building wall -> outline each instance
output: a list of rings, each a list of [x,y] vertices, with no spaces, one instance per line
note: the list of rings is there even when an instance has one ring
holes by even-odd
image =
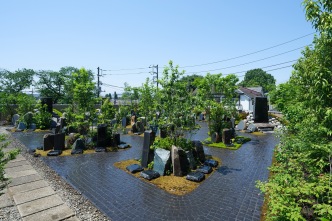
[[[248,112],[252,112],[253,110],[253,106],[250,98],[245,95],[240,95],[240,104],[242,107],[242,111]]]

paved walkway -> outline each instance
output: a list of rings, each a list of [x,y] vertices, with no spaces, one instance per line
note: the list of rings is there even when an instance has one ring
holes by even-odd
[[[215,148],[205,148],[206,153],[218,157],[222,160],[222,166],[194,191],[184,196],[176,196],[168,193],[147,182],[140,180],[113,166],[114,162],[141,157],[143,138],[138,136],[121,136],[121,140],[131,144],[132,148],[116,152],[74,156],[69,157],[43,158],[45,162],[68,182],[81,192],[113,221],[134,220],[259,220],[264,197],[255,186],[257,180],[267,180],[269,173],[267,167],[271,166],[273,150],[277,142],[272,133],[261,136],[247,135],[252,137],[252,141],[244,145],[240,149],[235,151]],[[207,137],[207,127],[203,122],[201,130],[193,137],[202,140]]]
[[[37,172],[25,158],[20,153],[16,158],[16,159],[9,162],[6,166],[5,172],[6,176],[11,179],[11,181],[7,188],[4,190],[4,194],[0,196],[0,208],[11,207],[16,206],[23,221],[54,221],[61,220],[72,221],[79,220],[74,213],[62,200],[50,186]]]

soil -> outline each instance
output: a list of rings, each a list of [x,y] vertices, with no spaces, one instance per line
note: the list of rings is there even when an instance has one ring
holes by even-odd
[[[215,167],[212,172],[210,174],[206,174],[205,176],[205,180],[201,181],[200,183],[187,180],[186,181],[186,177],[179,177],[172,175],[174,174],[163,176],[159,176],[161,177],[149,181],[141,177],[140,178],[140,173],[137,173],[133,174],[126,170],[126,167],[132,164],[139,164],[140,166],[140,162],[136,160],[131,159],[125,161],[115,162],[114,166],[142,180],[153,184],[159,188],[171,194],[178,195],[182,196],[191,192],[197,188],[200,184],[206,180],[213,174],[216,169]],[[215,160],[218,161],[218,165],[221,165],[221,160],[217,158],[211,157]]]

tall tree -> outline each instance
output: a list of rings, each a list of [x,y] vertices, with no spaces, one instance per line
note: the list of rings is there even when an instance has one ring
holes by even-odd
[[[41,96],[50,97],[54,98],[53,99],[54,103],[58,103],[58,101],[63,99],[65,95],[65,91],[64,89],[66,81],[66,79],[69,77],[65,74],[60,72],[48,71],[39,71],[37,75],[39,79],[36,85],[40,92]]]
[[[16,94],[14,93],[23,92],[21,91],[28,88],[32,85],[33,81],[33,78],[35,74],[35,71],[31,69],[18,69],[17,71],[13,72],[12,72],[5,70],[1,70],[0,73],[0,90],[5,92],[12,93]]]
[[[276,86],[276,81],[274,77],[263,70],[259,68],[257,69],[253,69],[246,72],[245,75],[244,80],[241,82],[240,83],[241,86],[246,87],[251,87],[260,86],[262,87],[264,92],[268,92],[273,90]]]

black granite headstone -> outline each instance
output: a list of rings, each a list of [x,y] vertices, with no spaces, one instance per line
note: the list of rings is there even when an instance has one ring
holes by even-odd
[[[155,136],[154,132],[150,131],[145,131],[144,134],[144,141],[143,143],[141,163],[142,167],[146,168],[148,165],[153,159],[153,151],[150,151],[150,147],[153,143],[155,138]]]
[[[191,170],[195,170],[197,167],[196,161],[192,150],[188,151],[186,151],[186,153],[189,164]]]
[[[143,170],[145,170],[139,165],[137,164],[133,164],[126,167],[126,168],[129,172],[134,173],[139,172]]]
[[[118,133],[114,134],[113,133],[112,140],[112,146],[114,147],[118,147],[116,146],[120,145],[121,141],[120,140],[120,134]]]
[[[72,146],[72,149],[75,150],[82,150],[86,149],[85,143],[83,139],[79,138],[77,139],[76,140]]]
[[[198,140],[193,140],[195,141],[192,141],[194,148],[194,152],[193,150],[194,157],[199,159],[199,161],[203,163],[205,160],[205,155],[203,146],[202,142]]]
[[[60,134],[55,134],[54,137],[54,150],[61,150],[61,151],[65,149],[65,133],[58,133]]]
[[[269,122],[268,115],[268,102],[266,97],[255,97],[254,106],[254,122],[257,123],[267,123]]]
[[[46,104],[47,108],[46,107],[47,112],[52,113],[53,111],[53,99],[50,97],[44,97],[42,98],[41,99],[41,103],[44,107],[44,104]]]
[[[230,129],[223,129],[222,134],[222,142],[225,144],[229,144],[231,143],[232,135],[232,130]]]
[[[107,124],[99,124],[97,128],[97,147],[106,147],[107,145]]]
[[[43,138],[43,150],[46,151],[50,150],[54,148],[54,134],[45,134]]]
[[[145,179],[150,180],[160,177],[160,175],[157,171],[151,170],[144,170],[146,171],[142,171],[140,174],[140,176],[144,178]]]
[[[172,152],[171,150],[173,169],[173,175],[176,176],[183,176],[187,174],[189,172],[190,168],[186,153],[185,152],[183,149],[175,146],[172,146]]]
[[[196,182],[200,182],[205,179],[205,174],[200,172],[193,172],[189,173],[186,177],[186,179],[192,181]]]

